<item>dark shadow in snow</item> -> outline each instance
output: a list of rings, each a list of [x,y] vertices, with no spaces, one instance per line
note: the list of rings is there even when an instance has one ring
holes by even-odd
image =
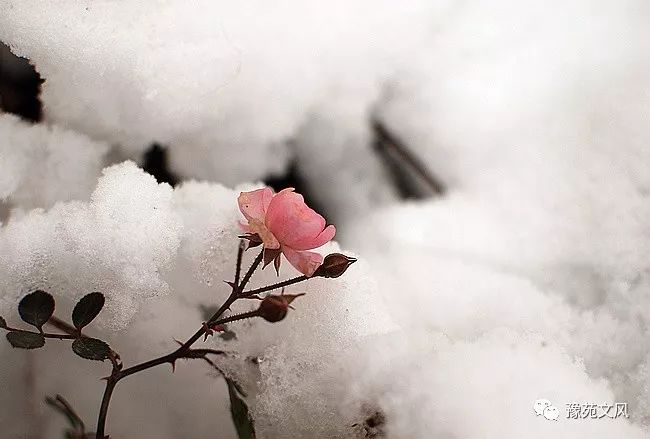
[[[380,120],[373,120],[372,125],[374,136],[374,148],[386,166],[398,192],[404,199],[420,199],[443,195],[445,191],[444,185],[408,146],[392,132]]]
[[[0,42],[0,110],[17,115],[28,121],[37,122],[41,120],[42,116],[42,105],[39,98],[41,85],[44,81],[27,59],[18,57],[11,53],[9,47]]]
[[[168,166],[167,149],[156,143],[154,143],[145,153],[143,157],[142,167],[144,171],[154,176],[159,183],[167,183],[174,187],[179,182],[179,178],[175,174],[170,171]]]

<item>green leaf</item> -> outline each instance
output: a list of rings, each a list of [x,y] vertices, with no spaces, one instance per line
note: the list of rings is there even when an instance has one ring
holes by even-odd
[[[254,424],[242,392],[238,385],[232,380],[226,377],[225,378],[229,394],[231,407],[230,407],[232,419],[238,435],[238,439],[255,439],[255,433]]]
[[[43,326],[53,314],[55,307],[55,302],[53,297],[48,293],[41,290],[37,290],[27,295],[20,301],[18,309],[22,320],[36,327],[41,331]]]
[[[87,337],[83,337],[73,341],[72,348],[75,353],[82,358],[90,360],[103,361],[109,358],[112,351],[108,344],[101,340]]]
[[[103,294],[98,292],[93,292],[83,297],[76,305],[72,314],[72,320],[75,327],[80,330],[95,319],[102,309],[105,303],[105,298]]]
[[[34,349],[43,347],[45,343],[45,338],[41,334],[25,331],[11,331],[6,334],[7,339],[14,348],[29,349]]]

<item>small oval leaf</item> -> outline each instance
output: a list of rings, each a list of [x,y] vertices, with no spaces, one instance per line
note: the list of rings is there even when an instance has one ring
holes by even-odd
[[[14,348],[29,349],[34,349],[43,347],[45,343],[45,338],[41,334],[25,331],[11,331],[6,334],[7,339]]]
[[[109,358],[112,351],[108,344],[101,340],[87,337],[83,337],[73,341],[72,348],[75,353],[82,358],[90,360],[103,361]]]
[[[54,312],[55,306],[54,298],[48,293],[41,290],[37,290],[24,297],[20,302],[18,307],[20,316],[22,320],[36,327],[41,330],[43,325],[47,322]]]
[[[76,305],[72,314],[72,320],[75,327],[80,330],[95,319],[102,309],[105,303],[105,298],[103,294],[98,292],[93,292],[83,297]]]

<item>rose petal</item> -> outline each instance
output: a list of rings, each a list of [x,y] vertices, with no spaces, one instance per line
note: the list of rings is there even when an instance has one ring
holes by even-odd
[[[318,253],[306,251],[297,251],[289,247],[283,246],[281,250],[291,265],[306,276],[311,277],[316,270],[323,262],[323,257]]]
[[[310,239],[306,238],[297,243],[299,245],[293,245],[292,248],[296,250],[307,250],[316,248],[320,247],[330,241],[335,236],[336,230],[335,226],[329,224],[321,233],[314,237]]]
[[[264,221],[265,214],[274,194],[272,189],[268,187],[248,192],[241,192],[238,198],[238,202],[240,210],[247,220],[256,219],[260,221]]]
[[[286,245],[297,250],[308,250],[322,245],[326,242],[325,237],[333,237],[333,228],[329,230],[321,237],[326,223],[324,218],[306,205],[302,196],[290,190],[285,189],[273,197],[266,212],[265,224],[282,245]]]

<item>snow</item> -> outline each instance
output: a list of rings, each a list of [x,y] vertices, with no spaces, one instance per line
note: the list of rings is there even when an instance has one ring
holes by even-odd
[[[637,438],[645,437],[643,431],[621,419],[616,422],[604,422],[566,419],[564,402],[611,401],[613,396],[604,382],[594,381],[587,376],[581,365],[552,344],[544,346],[537,340],[498,331],[485,334],[475,341],[462,341],[455,343],[440,341],[433,343],[429,338],[429,345],[435,345],[435,352],[419,351],[427,360],[412,357],[400,358],[401,362],[410,372],[372,377],[384,382],[382,399],[387,407],[386,419],[392,419],[388,431],[389,437],[413,438],[432,437],[494,438],[526,437],[537,438],[614,437]],[[533,414],[533,402],[540,397],[549,398],[561,412],[558,421],[549,421]],[[419,417],[413,422],[413,411],[429,413],[427,417]]]
[[[381,96],[383,83],[407,59],[426,33],[427,22],[416,18],[445,7],[419,2],[395,8],[391,1],[330,2],[326,3],[292,1],[273,6],[264,2],[241,3],[201,0],[189,6],[183,1],[51,1],[35,3],[4,0],[0,22],[0,38],[17,54],[31,59],[44,79],[42,96],[45,118],[120,146],[124,157],[137,158],[153,141],[169,147],[172,169],[186,177],[217,180],[230,185],[284,172],[292,160],[319,151],[328,151],[333,166],[346,161],[345,152],[352,147],[365,160],[350,168],[368,173],[368,181],[381,186],[390,195],[385,179],[372,177],[381,173],[381,167],[371,150],[367,130],[361,129],[373,105]],[[310,135],[311,117],[333,119],[339,134],[330,139],[331,124],[321,125]],[[317,184],[332,187],[331,193],[346,189],[349,179],[337,182],[324,173]],[[308,135],[305,147],[290,140]],[[310,173],[314,166],[307,164],[304,173]],[[341,41],[348,41],[343,51]]]
[[[83,135],[59,127],[36,124],[32,125],[21,121],[15,116],[7,114],[0,114],[0,167],[3,171],[0,175],[0,200],[25,208],[42,207],[50,207],[57,201],[84,200],[88,198],[105,163],[105,157],[110,147],[106,143],[94,141]]]
[[[108,340],[129,365],[175,349],[175,339],[189,337],[202,320],[200,307],[221,303],[227,296],[229,288],[223,281],[233,276],[239,234],[237,192],[217,184],[187,182],[175,189],[157,182],[130,161],[106,168],[88,202],[59,203],[47,211],[39,209],[13,216],[0,233],[3,292],[0,314],[16,325],[16,303],[24,293],[40,287],[57,297],[57,314],[65,317],[75,300],[90,291],[101,291],[107,296],[106,308],[89,331]],[[232,325],[238,337],[224,346],[218,337],[208,343],[238,354],[219,365],[250,391],[251,408],[260,414],[260,431],[264,431],[267,399],[286,398],[289,387],[274,385],[274,370],[286,366],[285,358],[301,358],[313,367],[312,374],[319,374],[319,364],[331,364],[341,344],[349,344],[367,335],[392,329],[387,312],[380,307],[363,308],[365,303],[371,302],[376,286],[367,273],[370,268],[361,263],[340,279],[318,279],[290,288],[287,292],[306,292],[286,320],[274,326],[263,320]],[[204,364],[182,364],[176,367],[189,370],[172,377],[164,366],[143,377],[134,377],[129,392],[117,393],[111,416],[114,434],[129,436],[139,432],[150,437],[174,438],[181,434],[196,438],[230,422],[225,387]],[[34,358],[38,379],[35,394],[61,393],[78,407],[86,420],[95,418],[97,397],[101,392],[97,368],[71,355],[61,343],[51,343]],[[251,289],[277,281],[276,274],[270,268],[252,277]],[[60,425],[50,412],[41,413],[43,428],[53,434]],[[13,361],[3,366],[1,379],[8,380],[22,364]],[[261,371],[249,373],[251,357],[265,358]],[[136,419],[165,419],[143,431]],[[232,313],[250,309],[256,301],[233,305]],[[298,273],[283,263],[282,276],[291,277]],[[20,429],[20,417],[11,422],[12,413],[3,421]],[[295,364],[295,374],[305,374],[305,363]],[[251,262],[253,249],[245,255],[244,270]],[[331,244],[321,252],[341,251],[336,244]],[[10,385],[22,394],[23,381]],[[292,376],[287,369],[283,378],[290,382]],[[133,403],[142,408],[136,415]],[[218,414],[206,416],[208,408]],[[93,384],[87,387],[78,384],[87,381]],[[262,382],[249,379],[261,375]]]
[[[160,273],[170,266],[179,244],[180,217],[172,210],[172,188],[166,184],[158,185],[154,178],[140,170],[132,162],[106,168],[89,202],[76,201],[56,204],[49,212],[37,209],[12,218],[0,232],[0,276],[3,292],[0,307],[3,315],[8,315],[21,296],[36,289],[44,289],[56,296],[74,300],[92,291],[102,291],[108,298],[106,325],[117,328],[124,327],[131,319],[138,305],[143,299],[168,292],[169,288]]]
[[[200,307],[226,298],[236,252],[237,193],[259,185],[248,183],[286,170],[290,163],[340,232],[324,252],[352,249],[361,259],[340,280],[315,279],[286,289],[291,293],[306,292],[285,321],[273,325],[256,320],[233,325],[237,340],[209,340],[208,345],[238,352],[219,365],[245,388],[259,438],[364,437],[360,425],[375,412],[383,413],[387,438],[647,438],[650,352],[648,345],[648,254],[650,106],[648,6],[643,1],[495,2],[316,2],[250,3],[155,1],[52,1],[36,2],[0,1],[0,39],[31,60],[44,78],[43,101],[49,126],[23,124],[9,116],[0,116],[0,133],[8,133],[17,147],[2,148],[0,190],[13,210],[0,231],[0,313],[10,320],[18,298],[29,290],[44,287],[61,299],[63,310],[84,293],[98,289],[108,295],[107,309],[96,328],[130,361],[141,361],[171,349],[201,321]],[[147,418],[145,437],[204,437],[216,430],[232,438],[225,389],[203,364],[181,364],[175,377],[162,367],[118,389],[108,431],[119,437],[133,435]],[[371,149],[370,117],[377,117],[423,160],[448,190],[437,199],[399,202],[382,165]],[[87,419],[94,419],[101,389],[96,369],[49,346],[36,365],[41,374],[35,394],[59,392],[79,403]],[[109,143],[118,145],[119,156],[137,158],[154,140],[168,147],[172,168],[182,176],[223,182],[187,181],[172,190],[128,162],[107,168],[89,198]],[[566,403],[629,403],[631,419],[566,420]],[[23,359],[4,345],[0,382],[19,393]],[[537,398],[549,398],[561,412],[557,423],[535,416],[532,407]],[[11,406],[1,424],[21,432],[20,407]],[[253,287],[274,281],[273,271],[254,276]],[[42,415],[52,436],[61,428]],[[70,155],[82,162],[61,164]],[[77,379],[94,384],[80,389]]]

